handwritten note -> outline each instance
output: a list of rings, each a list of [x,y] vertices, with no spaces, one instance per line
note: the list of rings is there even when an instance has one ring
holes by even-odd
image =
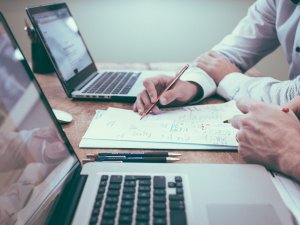
[[[116,108],[110,108],[103,113],[99,119],[94,119],[83,138],[93,139],[114,140],[142,142],[180,143],[195,144],[221,145],[228,146],[238,146],[235,137],[237,131],[229,124],[224,124],[223,121],[241,112],[235,106],[234,101],[222,104],[191,106],[168,109],[164,110],[160,115],[148,115],[141,121],[139,115],[131,110],[127,110]]]

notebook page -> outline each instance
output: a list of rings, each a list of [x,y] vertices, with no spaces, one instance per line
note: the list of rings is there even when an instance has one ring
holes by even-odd
[[[131,110],[127,110],[115,108],[110,108],[103,114],[99,120],[94,120],[83,138],[94,139],[117,140],[143,142],[181,143],[194,144],[204,144],[238,146],[235,137],[237,131],[229,124],[224,124],[223,121],[241,112],[235,106],[234,101],[222,104],[208,105],[192,106],[175,108],[164,110],[160,115],[154,115],[150,114],[140,121],[140,116]]]

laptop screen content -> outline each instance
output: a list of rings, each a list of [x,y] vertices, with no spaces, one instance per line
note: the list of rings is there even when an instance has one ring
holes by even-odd
[[[76,24],[69,12],[66,8],[61,8],[63,9],[51,10],[52,11],[38,13],[33,16],[33,18],[38,26],[43,35],[46,44],[55,62],[54,62],[59,70],[62,77],[66,81],[68,81],[77,74],[79,73],[85,68],[93,62],[80,35]]]
[[[30,71],[21,52],[10,35],[7,31],[0,14],[0,225],[9,224],[23,224],[32,223],[38,216],[40,222],[34,222],[38,224],[43,224],[43,220],[40,219],[44,216],[38,212],[42,212],[47,215],[47,208],[44,208],[46,202],[49,202],[51,195],[58,187],[69,173],[78,160],[68,149],[66,143],[64,136],[61,134],[49,113],[39,89],[29,73]]]

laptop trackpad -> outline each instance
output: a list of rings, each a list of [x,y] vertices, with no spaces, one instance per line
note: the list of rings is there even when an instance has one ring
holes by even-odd
[[[243,205],[238,204],[234,205],[216,204],[207,205],[207,207],[209,220],[211,225],[242,225],[240,224],[247,225],[264,225],[268,224],[277,225],[282,225],[275,211],[271,205],[257,205],[255,204]]]

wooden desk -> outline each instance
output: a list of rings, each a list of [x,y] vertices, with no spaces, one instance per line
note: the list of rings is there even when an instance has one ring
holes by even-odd
[[[69,124],[63,126],[64,129],[72,145],[80,159],[85,158],[85,153],[99,151],[99,149],[81,149],[78,147],[81,139],[88,127],[97,109],[106,109],[109,107],[116,107],[128,109],[132,109],[132,104],[111,102],[87,101],[78,101],[68,99],[58,79],[55,74],[49,74],[47,75],[36,75],[37,78],[52,107],[58,109],[71,113],[73,117],[73,121]],[[179,163],[243,163],[237,152],[207,151],[175,151],[183,154]],[[124,69],[147,70],[176,70],[184,65],[184,63],[160,63],[138,64],[109,64],[105,64],[97,65],[99,69]],[[118,149],[103,150],[105,151],[119,152],[124,150]],[[127,151],[137,152],[144,150],[126,150]]]

